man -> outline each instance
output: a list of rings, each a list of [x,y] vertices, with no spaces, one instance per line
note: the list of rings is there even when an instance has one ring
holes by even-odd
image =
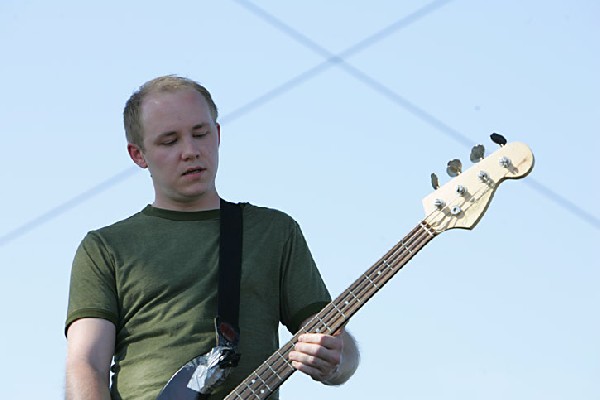
[[[165,76],[146,82],[127,102],[124,113],[128,153],[137,166],[149,170],[156,195],[153,203],[127,219],[87,234],[78,249],[73,264],[66,326],[67,340],[67,399],[155,399],[170,377],[187,361],[210,350],[214,345],[218,262],[220,198],[215,185],[220,139],[217,108],[207,90],[196,82],[176,76]],[[331,300],[297,224],[284,213],[244,203],[243,208],[243,243],[240,300],[240,364],[210,399],[220,400],[277,348],[277,328],[280,321],[293,332]],[[342,384],[352,375],[358,364],[358,352],[353,338],[342,329],[337,335],[303,334],[288,357],[293,367],[326,384]],[[114,374],[109,388],[111,369]]]

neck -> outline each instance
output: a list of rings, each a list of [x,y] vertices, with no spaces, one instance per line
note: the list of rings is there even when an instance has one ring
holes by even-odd
[[[220,208],[220,197],[216,191],[211,193],[205,193],[199,198],[193,200],[187,201],[187,199],[179,200],[164,200],[156,198],[152,204],[153,207],[175,211],[190,212],[211,210]]]

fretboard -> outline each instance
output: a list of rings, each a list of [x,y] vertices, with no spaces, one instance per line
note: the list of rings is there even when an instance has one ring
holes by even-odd
[[[400,241],[363,274],[347,289],[318,313],[283,346],[272,355],[230,393],[224,400],[266,399],[296,371],[288,360],[288,355],[293,349],[299,335],[309,332],[333,334],[346,324],[351,317],[355,314],[419,251],[437,234],[426,222],[422,222]]]

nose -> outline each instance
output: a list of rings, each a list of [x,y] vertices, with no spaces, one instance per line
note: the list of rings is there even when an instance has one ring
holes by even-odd
[[[200,154],[199,148],[197,144],[190,135],[182,139],[183,144],[182,151],[182,159],[187,160],[199,158]]]

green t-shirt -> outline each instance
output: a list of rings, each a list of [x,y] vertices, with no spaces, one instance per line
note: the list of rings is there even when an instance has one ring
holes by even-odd
[[[102,318],[114,322],[116,329],[116,343],[111,390],[113,399],[136,400],[154,400],[169,378],[188,361],[209,351],[215,344],[214,318],[216,314],[219,241],[219,210],[199,212],[176,212],[148,206],[140,212],[118,223],[88,233],[77,250],[72,269],[66,327],[79,318]],[[212,399],[221,399],[278,348],[278,325],[280,321],[293,333],[303,320],[317,312],[331,299],[316,267],[297,222],[284,213],[243,203],[243,240],[240,303],[240,363]]]

